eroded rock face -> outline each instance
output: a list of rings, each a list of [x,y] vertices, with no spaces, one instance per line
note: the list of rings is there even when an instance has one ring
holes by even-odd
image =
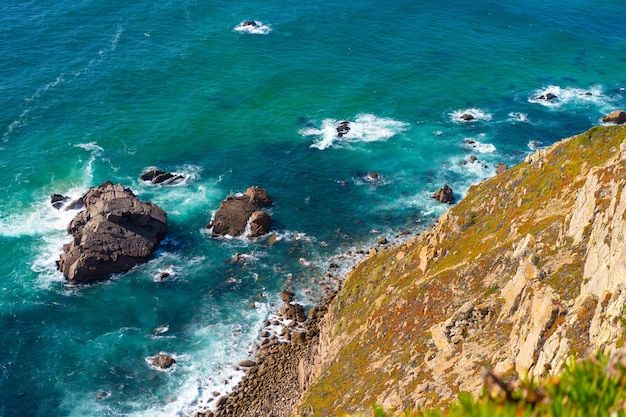
[[[215,237],[228,235],[233,236],[239,236],[244,233],[249,220],[251,221],[251,230],[248,237],[255,237],[263,235],[269,232],[271,221],[271,217],[265,212],[258,209],[269,206],[273,203],[266,190],[256,186],[252,186],[246,190],[243,195],[227,197],[221,204],[214,217],[213,221],[207,225],[207,229],[213,227],[212,236]]]
[[[67,279],[74,283],[87,283],[107,279],[111,274],[125,272],[144,261],[152,254],[166,234],[167,216],[164,210],[153,204],[139,201],[129,189],[125,189],[121,184],[115,185],[108,181],[98,187],[91,188],[83,197],[84,209],[75,216],[68,226],[68,233],[72,235],[73,241],[65,245],[57,266]]]

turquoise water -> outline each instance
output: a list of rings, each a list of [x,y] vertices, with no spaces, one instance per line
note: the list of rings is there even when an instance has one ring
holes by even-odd
[[[0,282],[0,415],[108,416],[181,415],[209,405],[214,392],[226,393],[242,375],[232,367],[248,356],[265,319],[279,308],[279,290],[294,286],[299,300],[308,305],[317,295],[316,279],[324,274],[330,260],[406,229],[424,228],[446,209],[429,196],[447,182],[461,198],[470,185],[494,174],[496,163],[517,164],[532,150],[600,124],[601,115],[626,106],[626,25],[619,19],[626,2],[569,1],[566,6],[555,1],[455,2],[444,6],[422,1],[262,2],[102,2],[83,1],[0,3],[0,170],[2,174],[0,209],[0,254],[4,269]],[[75,213],[53,210],[48,201],[53,192],[75,197],[108,179],[131,188],[141,199],[155,202],[169,213],[169,236],[150,262],[110,281],[86,287],[70,287],[54,268],[63,244],[69,241],[64,229]],[[211,239],[204,229],[222,199],[251,185],[264,186],[274,199],[272,232],[279,240]],[[142,184],[138,175],[153,167],[186,175],[183,184],[165,187]],[[145,359],[160,352],[170,352],[179,360],[171,372],[152,370]],[[333,129],[340,120],[351,120],[352,131],[339,141]],[[252,33],[240,29],[240,22],[253,18],[263,25]],[[228,262],[237,252],[250,256],[243,266]],[[551,91],[559,97],[549,103],[533,98]],[[473,122],[458,122],[461,113],[474,114]],[[481,163],[462,165],[473,154]],[[162,282],[157,277],[164,271],[171,276]],[[169,330],[154,335],[160,325]]]

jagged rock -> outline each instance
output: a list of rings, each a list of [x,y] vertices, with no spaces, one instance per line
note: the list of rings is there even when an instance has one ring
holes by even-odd
[[[249,26],[252,27],[258,27],[258,25],[256,21],[252,20],[247,20],[242,23],[242,26],[245,27]]]
[[[296,295],[292,292],[290,291],[282,291],[280,294],[281,298],[284,303],[289,303],[294,300],[295,296]]]
[[[451,204],[453,204],[455,200],[454,197],[453,190],[446,183],[446,185],[434,193],[432,197],[433,198],[442,203]]]
[[[164,353],[160,353],[151,358],[150,362],[152,366],[162,369],[168,369],[177,362],[171,355]]]
[[[549,92],[549,93],[541,95],[535,98],[538,100],[543,100],[550,101],[555,99],[558,97],[554,94]]]
[[[177,175],[167,172],[155,169],[143,173],[139,178],[144,181],[148,181],[154,184],[163,184],[170,185],[178,183],[185,178],[181,175]]]
[[[506,164],[502,163],[498,163],[496,167],[496,174],[500,174],[504,172],[508,169],[508,166]]]
[[[255,211],[250,217],[250,232],[248,237],[256,237],[261,236],[268,233],[270,229],[271,223],[271,218],[269,214],[263,211]]]
[[[247,237],[254,237],[259,236],[268,232],[271,224],[271,217],[266,213],[259,210],[260,208],[270,206],[272,201],[267,192],[263,189],[256,186],[252,186],[242,195],[228,197],[221,203],[220,207],[216,213],[212,222],[207,225],[207,229],[213,227],[212,234],[213,237],[223,236],[227,235],[236,236],[243,234],[249,221],[254,212],[253,224],[251,224],[251,234]]]
[[[472,115],[468,113],[464,113],[460,115],[459,118],[460,119],[464,121],[470,121],[475,119],[476,118]]]
[[[134,195],[131,190],[123,188],[121,184],[114,185],[109,180],[98,187],[91,188],[82,198],[85,208],[75,216],[68,226],[68,233],[72,235],[73,241],[63,246],[63,252],[57,262],[57,267],[71,283],[87,283],[108,278],[111,274],[124,272],[145,261],[156,249],[167,232],[167,215],[162,209],[152,203],[141,202]]]
[[[604,116],[602,119],[603,122],[608,123],[622,124],[626,123],[626,111],[622,110],[618,110],[610,113]]]
[[[58,194],[52,194],[50,198],[50,200],[51,204],[54,208],[59,209],[65,204],[65,202],[69,201],[69,197]]]

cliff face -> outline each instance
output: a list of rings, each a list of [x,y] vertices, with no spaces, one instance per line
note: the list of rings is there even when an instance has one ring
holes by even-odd
[[[626,294],[626,193],[626,127],[598,127],[529,156],[523,163],[470,189],[466,198],[441,217],[436,227],[399,247],[383,250],[361,262],[348,277],[339,296],[331,303],[317,344],[311,347],[310,358],[300,362],[301,386],[308,387],[295,411],[297,415],[371,414],[371,404],[378,403],[391,412],[444,404],[455,399],[460,390],[478,393],[481,388],[480,368],[487,365],[505,378],[556,374],[569,356],[581,357],[598,350],[613,350],[624,345]]]

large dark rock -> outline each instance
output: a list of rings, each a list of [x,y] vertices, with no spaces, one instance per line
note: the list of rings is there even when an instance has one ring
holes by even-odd
[[[87,283],[107,279],[111,274],[124,272],[143,262],[152,254],[166,234],[167,226],[167,215],[162,209],[152,203],[141,202],[134,195],[131,190],[123,188],[121,184],[114,185],[109,180],[98,187],[91,188],[82,198],[84,209],[75,216],[68,226],[68,233],[72,235],[73,241],[63,246],[63,251],[56,265],[68,280],[74,283]]]
[[[608,123],[622,124],[626,123],[626,111],[622,110],[618,110],[605,115],[602,119],[603,122]]]
[[[336,128],[337,134],[339,138],[340,138],[347,134],[351,130],[350,126],[350,122],[346,121],[343,121],[339,123],[339,124]]]
[[[454,197],[453,190],[446,183],[446,185],[434,193],[432,197],[433,198],[442,203],[451,204],[455,203],[454,202]]]
[[[51,203],[51,204],[54,208],[59,209],[70,199],[69,197],[58,194],[52,194],[50,199]]]
[[[175,174],[168,172],[162,171],[157,169],[153,169],[143,173],[140,177],[141,180],[150,182],[153,184],[158,184],[169,185],[176,184],[185,179],[182,175]]]
[[[243,195],[235,196],[229,196],[221,204],[214,217],[213,221],[207,225],[207,229],[213,227],[212,236],[215,237],[228,235],[233,236],[238,236],[244,233],[249,220],[251,220],[251,231],[248,237],[254,237],[263,235],[269,231],[271,223],[271,217],[267,213],[260,210],[260,208],[270,206],[272,201],[267,192],[263,189],[256,186],[251,186]]]

